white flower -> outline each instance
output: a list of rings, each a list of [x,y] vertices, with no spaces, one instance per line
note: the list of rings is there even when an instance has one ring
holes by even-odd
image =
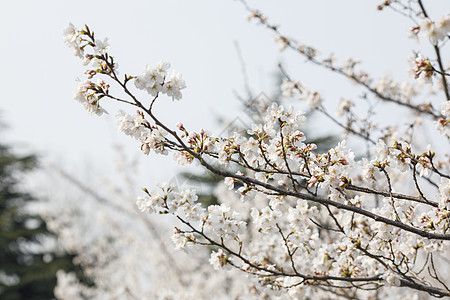
[[[84,52],[80,44],[81,43],[80,32],[76,29],[72,23],[68,23],[70,24],[64,29],[63,34],[63,39],[67,46],[72,49],[74,55],[83,58]]]
[[[164,83],[162,87],[161,92],[172,98],[174,100],[180,100],[182,97],[181,89],[187,88],[186,87],[185,81],[182,79],[182,75],[179,73],[174,73],[174,71],[171,75],[170,79]]]
[[[143,145],[142,146],[142,150],[145,150],[146,154],[148,154],[150,150],[150,149],[154,151],[158,154],[167,155],[168,153],[168,149],[164,146],[166,146],[166,142],[165,137],[168,133],[163,130],[155,127],[153,127],[151,131],[147,131],[147,136],[142,136],[141,140],[142,140]]]
[[[401,283],[399,275],[389,271],[387,272],[380,277],[385,280],[388,286],[400,286]]]
[[[135,84],[136,88],[141,89],[139,90],[144,90],[146,88],[147,84],[147,83],[146,79],[144,75],[140,75],[135,78]]]
[[[306,91],[303,93],[303,97],[312,110],[320,106],[321,102],[323,101],[319,93],[318,92],[314,92]]]
[[[288,45],[289,45],[289,41],[288,38],[284,37],[285,36],[279,35],[278,34],[273,36],[273,40],[278,44],[279,48],[280,52],[281,51],[285,50]]]
[[[427,18],[422,19],[419,23],[420,29],[424,36],[428,37],[432,45],[437,45],[439,40],[440,41],[445,39],[447,35],[450,30],[450,16],[446,15],[439,18],[436,23]]]
[[[187,240],[183,234],[182,234],[177,230],[175,230],[174,233],[171,238],[173,243],[175,244],[175,249],[180,250],[178,249],[182,249],[185,247]]]
[[[143,74],[135,78],[135,84],[136,88],[147,91],[150,95],[155,96],[160,92],[167,93],[168,88],[170,91],[170,96],[177,100],[181,99],[181,95],[180,90],[186,87],[185,86],[184,82],[179,74],[173,76],[169,84],[164,84],[165,76],[166,78],[167,71],[170,67],[170,63],[159,61],[155,67],[147,65],[145,70]],[[164,85],[166,86],[164,89]]]
[[[137,206],[140,211],[145,212],[153,213],[158,212],[163,208],[163,205],[164,201],[162,196],[158,192],[154,192],[150,195],[146,195],[143,197],[138,197],[136,203]]]
[[[416,41],[418,43],[419,43],[418,34],[419,28],[417,27],[412,27],[408,29],[406,33],[407,37],[412,39]]]
[[[227,177],[224,179],[224,183],[228,186],[228,190],[232,190],[234,187],[235,179],[231,177]]]
[[[435,23],[436,25],[437,30],[439,30],[440,31],[442,35],[446,36],[450,31],[450,15],[444,15],[437,19]]]
[[[174,160],[180,165],[186,165],[192,163],[194,160],[194,156],[193,156],[189,153],[185,151],[181,151],[179,152],[175,152],[173,156]]]
[[[167,73],[167,72],[170,67],[170,63],[161,61],[159,61],[156,65],[155,70],[164,77]]]
[[[298,230],[301,230],[308,226],[309,219],[317,215],[319,210],[314,206],[310,208],[307,202],[302,200],[298,200],[296,208],[290,207],[289,209],[287,218],[290,224],[291,228]]]
[[[442,135],[449,137],[450,137],[450,120],[442,119],[438,119],[440,120],[436,121],[436,129],[438,129]]]
[[[434,30],[435,25],[434,24],[429,18],[423,18],[419,23],[420,29],[424,34]]]
[[[145,75],[146,77],[147,82],[146,86],[147,90],[153,87],[153,85],[159,85],[163,84],[165,74],[162,74],[158,69],[154,68],[152,69],[147,69],[147,71]]]
[[[389,158],[390,151],[388,147],[383,140],[379,139],[376,144],[376,151],[377,155],[376,156],[378,161],[384,161]]]
[[[75,42],[79,34],[78,30],[76,30],[75,26],[71,23],[69,23],[68,26],[65,27],[63,31],[63,40],[66,42]]]
[[[139,210],[143,212],[154,212],[154,209],[152,205],[152,201],[150,200],[148,196],[144,197],[138,197],[136,201],[136,204]]]
[[[74,99],[81,103],[86,110],[91,114],[95,114],[100,116],[104,113],[108,113],[99,105],[99,100],[95,94],[91,89],[95,84],[89,81],[82,82],[77,79],[77,87],[74,93]]]
[[[104,54],[108,52],[110,44],[109,43],[109,39],[105,37],[103,41],[99,40],[96,40],[95,42],[94,51],[99,54]]]
[[[355,106],[355,104],[350,100],[345,99],[341,99],[339,105],[337,109],[336,114],[338,117],[342,117],[345,113],[346,112],[350,111],[351,107]]]
[[[266,233],[276,231],[277,229],[276,225],[280,220],[282,216],[282,212],[277,210],[273,210],[272,211],[270,207],[267,207],[263,208],[260,212],[257,208],[253,207],[251,210],[251,217],[253,218],[253,222],[255,225],[257,230],[261,231]]]
[[[155,82],[149,86],[147,86],[146,90],[150,95],[155,96],[160,92],[162,91],[162,85],[156,82]]]
[[[442,178],[440,183],[439,186],[439,193],[438,198],[439,208],[441,209],[445,209],[449,211],[450,211],[450,179]]]
[[[208,208],[208,212],[204,219],[205,223],[204,227],[206,231],[215,233],[219,237],[222,239],[228,239],[232,240],[242,234],[245,228],[246,223],[241,220],[239,213],[232,211],[230,207],[224,204],[219,205],[210,205]]]
[[[295,85],[290,81],[286,79],[284,79],[280,87],[282,94],[285,97],[292,97],[294,92]]]
[[[217,252],[213,251],[212,252],[209,260],[210,264],[214,267],[215,270],[219,270],[222,268],[226,268],[226,269],[230,268],[229,263],[228,265],[229,258],[223,253],[222,249],[219,249]]]
[[[446,118],[450,118],[450,101],[446,101],[442,103],[441,107],[441,111],[442,115],[446,117]]]
[[[139,140],[148,133],[149,130],[143,125],[147,122],[144,118],[142,114],[137,114],[132,116],[119,109],[116,119],[118,124],[118,128],[127,135]]]
[[[195,240],[195,236],[191,233],[183,233],[181,232],[177,229],[175,229],[174,233],[172,236],[172,241],[175,245],[175,249],[178,250],[183,249],[187,246],[185,245],[192,245]]]
[[[437,45],[437,33],[435,25],[429,18],[423,18],[419,23],[420,29],[424,37],[429,37],[431,44],[436,45]]]

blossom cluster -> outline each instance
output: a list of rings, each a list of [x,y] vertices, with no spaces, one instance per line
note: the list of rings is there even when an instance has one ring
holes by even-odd
[[[422,19],[419,24],[420,32],[426,37],[428,37],[432,45],[437,45],[439,41],[443,41],[447,37],[450,32],[450,15],[444,15],[439,18],[435,21],[433,21],[427,17]]]
[[[100,105],[100,100],[105,97],[113,99],[109,93],[109,84],[105,83],[103,79],[98,78],[97,85],[90,81],[96,75],[103,74],[108,76],[116,82],[118,79],[118,65],[109,53],[110,44],[108,37],[103,40],[93,38],[94,34],[87,25],[84,30],[78,30],[71,22],[64,30],[63,35],[63,39],[67,46],[72,49],[73,53],[83,60],[83,64],[89,68],[84,72],[88,80],[78,83],[74,98],[81,103],[86,110],[93,114],[100,115],[106,111]],[[172,72],[169,76],[167,73],[170,67],[169,63],[160,61],[154,68],[148,66],[143,74],[138,76],[126,76],[126,81],[134,79],[135,85],[137,89],[145,90],[152,96],[157,97],[159,93],[164,94],[170,97],[174,100],[180,100],[182,96],[181,90],[187,87],[180,73]]]
[[[429,82],[434,74],[434,69],[429,59],[425,58],[419,53],[418,55],[410,59],[409,64],[410,65],[409,69],[410,77],[421,80],[425,80],[425,81]]]
[[[74,99],[81,103],[83,106],[89,113],[99,115],[99,116],[107,112],[100,106],[99,101],[101,98],[102,92],[98,93],[99,88],[101,92],[103,88],[109,88],[100,78],[96,84],[88,80],[82,82],[78,80],[76,89],[74,93]]]
[[[389,147],[380,139],[375,150],[376,154],[373,160],[356,162],[354,153],[342,142],[323,154],[314,154],[315,146],[304,142],[306,138],[300,130],[305,118],[303,114],[273,103],[265,113],[264,124],[255,124],[246,137],[235,133],[231,138],[215,138],[206,132],[190,133],[179,123],[179,129],[185,133],[186,143],[194,153],[208,153],[216,157],[223,164],[241,160],[244,165],[257,169],[270,171],[254,173],[252,178],[264,183],[275,180],[279,185],[292,188],[295,183],[292,173],[307,177],[308,188],[317,188],[325,192],[331,201],[365,209],[387,219],[413,223],[417,227],[429,231],[433,223],[432,232],[444,232],[448,226],[446,208],[435,208],[420,214],[420,206],[414,207],[410,202],[384,197],[379,207],[371,207],[369,198],[361,195],[349,196],[343,191],[356,180],[354,171],[359,165],[365,180],[389,181],[396,171],[408,172],[411,166],[415,166],[420,176],[428,176],[432,170],[433,154],[429,147],[423,154],[414,154],[410,145],[396,142]],[[442,251],[442,243],[420,238],[410,233],[405,234],[391,226],[343,211],[333,212],[347,238],[338,243],[332,236],[333,247],[320,245],[318,228],[310,220],[327,218],[323,212],[299,199],[294,209],[288,197],[269,197],[269,205],[251,209],[252,226],[258,235],[266,236],[275,235],[281,232],[289,251],[295,251],[296,255],[292,257],[293,262],[304,270],[313,270],[315,274],[350,277],[365,276],[379,276],[390,270],[370,257],[359,257],[360,249],[371,249],[375,255],[390,257],[395,261],[404,255],[411,262],[417,254],[413,249],[423,249],[427,251]],[[173,196],[169,193],[151,193],[137,202],[142,211],[172,213],[196,224],[198,231],[212,238],[224,241],[243,240],[247,227],[236,212],[230,213],[230,207],[223,204],[210,206],[206,210],[192,201],[178,200],[180,196]],[[245,174],[238,172],[235,176],[226,177],[225,182],[232,190],[237,182],[244,184],[235,191],[244,195],[244,201],[251,201],[250,193],[255,189],[244,181]],[[173,237],[177,248],[201,242],[191,231],[177,230]],[[223,252],[212,254],[210,261],[216,268],[225,266],[228,260]],[[264,256],[253,257],[251,252],[241,254],[257,266],[264,265]],[[385,278],[388,284],[399,283],[395,274]],[[312,252],[320,254],[305,262],[304,258]],[[270,251],[265,254],[273,258],[283,253],[275,254]],[[446,184],[441,187],[441,194],[446,195]],[[391,247],[398,249],[398,253],[392,256]],[[278,247],[280,241],[273,240],[273,247]],[[405,262],[405,269],[413,266]],[[272,245],[265,240],[265,247]],[[252,243],[251,249],[257,247]]]
[[[165,137],[167,134],[165,130],[155,125],[151,125],[144,117],[143,113],[139,111],[133,116],[128,114],[121,110],[117,113],[116,119],[118,124],[118,128],[127,135],[137,140],[141,143],[141,150],[147,155],[152,151],[159,154],[168,155],[167,142]]]
[[[409,144],[394,141],[389,147],[382,139],[376,143],[374,159],[356,161],[354,152],[349,149],[344,141],[322,154],[315,154],[316,145],[304,143],[307,138],[301,130],[305,117],[303,113],[273,103],[264,114],[264,124],[254,124],[246,136],[235,133],[230,138],[217,138],[203,130],[189,133],[181,123],[177,128],[183,133],[179,136],[186,141],[182,156],[174,150],[174,157],[183,165],[187,156],[195,160],[195,154],[216,157],[218,162],[225,165],[240,164],[259,171],[253,172],[251,176],[238,172],[225,178],[225,182],[232,191],[237,183],[241,185],[236,190],[244,201],[257,201],[263,195],[244,178],[251,178],[261,185],[273,182],[289,190],[298,185],[298,176],[304,177],[308,188],[326,193],[328,199],[336,203],[359,208],[387,219],[411,224],[427,232],[444,233],[449,226],[447,204],[447,182],[442,182],[439,208],[425,209],[423,205],[414,205],[407,201],[386,196],[381,200],[381,204],[374,208],[369,197],[362,195],[350,195],[346,191],[360,176],[366,181],[391,185],[391,178],[396,172],[407,173],[414,167],[420,177],[430,175],[433,170],[433,153],[429,146],[424,153],[415,154]],[[249,250],[244,249],[241,254],[242,258],[252,262],[250,266],[233,262],[236,267],[253,270],[254,266],[263,266],[268,270],[275,266],[265,265],[264,256],[273,257],[279,264],[284,251],[273,252],[283,240],[290,254],[295,252],[291,259],[299,271],[313,270],[314,274],[341,277],[375,277],[392,271],[384,265],[370,257],[360,256],[362,249],[383,257],[390,257],[394,263],[402,257],[409,259],[401,264],[401,268],[410,268],[419,248],[427,252],[442,251],[443,242],[424,239],[410,233],[405,234],[393,226],[344,211],[333,211],[335,218],[346,237],[338,242],[333,234],[327,238],[332,246],[321,244],[319,233],[315,224],[328,217],[325,212],[303,200],[297,200],[296,207],[290,197],[266,196],[270,205],[251,208],[251,226],[242,221],[238,213],[225,204],[208,206],[207,210],[195,202],[196,196],[189,196],[163,188],[161,192],[153,192],[138,200],[138,207],[143,211],[175,214],[190,223],[196,231],[177,229],[172,237],[177,249],[204,242],[199,233],[217,241],[244,241],[248,230],[252,229],[265,241],[262,250],[254,252],[260,247],[251,240]],[[129,135],[142,135],[142,124],[146,124],[142,116],[136,115],[134,123],[129,116],[123,131]],[[210,261],[215,268],[226,266],[229,258],[222,252],[213,252]],[[393,274],[383,277],[388,284],[398,284],[398,275]],[[281,240],[274,239],[269,243],[264,237],[281,234]],[[305,257],[313,252],[319,254],[305,262]],[[278,289],[283,287],[283,283],[277,282]],[[397,249],[393,256],[392,248]],[[354,173],[359,169],[360,175]]]
[[[216,253],[214,250],[211,254],[211,257],[209,261],[210,263],[214,268],[214,269],[218,270],[227,266],[229,267],[229,258],[223,253],[222,249],[219,249]]]
[[[75,27],[72,23],[68,23],[70,24],[64,29],[63,34],[63,39],[67,46],[72,50],[74,55],[83,58],[84,51],[81,44],[82,43],[82,39],[81,32],[75,28]]]
[[[143,153],[171,154],[180,165],[196,162],[221,178],[228,191],[219,193],[217,202],[204,207],[193,189],[180,189],[164,184],[152,191],[144,190],[145,195],[137,199],[136,204],[140,211],[152,214],[171,215],[179,222],[172,236],[176,249],[188,250],[191,246],[209,246],[212,251],[207,259],[214,269],[238,270],[249,275],[249,285],[256,295],[308,297],[321,288],[353,298],[390,286],[406,287],[440,296],[450,295],[450,291],[439,277],[443,267],[434,263],[434,259],[448,255],[450,235],[450,170],[447,157],[434,153],[434,146],[413,142],[414,130],[421,121],[408,122],[409,135],[403,135],[389,126],[379,129],[368,120],[374,106],[370,105],[367,119],[359,118],[353,111],[359,104],[355,101],[342,99],[338,108],[338,116],[347,116],[347,125],[326,114],[324,98],[317,92],[312,92],[303,84],[287,77],[281,85],[282,96],[279,102],[292,98],[304,100],[312,110],[317,110],[345,130],[350,137],[319,151],[318,147],[305,132],[306,114],[294,107],[275,102],[258,111],[259,118],[248,128],[234,132],[227,137],[217,136],[207,130],[191,131],[179,122],[174,130],[154,116],[153,105],[161,93],[175,100],[181,99],[181,92],[186,86],[180,74],[168,74],[170,63],[160,62],[153,67],[148,66],[141,76],[127,76],[121,81],[116,75],[117,65],[108,53],[108,40],[97,41],[89,29],[78,31],[69,25],[63,38],[75,53],[94,67],[86,72],[89,80],[100,73],[117,82],[130,99],[126,100],[110,95],[109,85],[102,81],[80,83],[75,97],[91,112],[100,114],[104,111],[98,103],[104,97],[139,107],[135,116],[120,111],[117,117],[119,130],[140,142]],[[434,62],[418,54],[413,58],[410,68],[414,79],[425,80],[433,85],[432,76],[439,76],[446,99],[438,112],[429,101],[414,104],[421,92],[416,84],[396,81],[386,76],[375,80],[356,68],[360,61],[349,59],[339,67],[334,56],[323,59],[318,58],[318,51],[284,36],[259,12],[253,11],[251,17],[275,32],[282,49],[292,48],[315,64],[336,72],[360,86],[367,94],[360,98],[387,101],[408,109],[435,122],[443,134],[449,136],[450,100],[448,93],[445,69],[433,66]],[[425,17],[417,30],[427,36],[438,51],[449,32],[450,16],[445,16],[434,22]],[[135,88],[145,91],[153,97],[148,106],[142,104],[125,85],[134,79]],[[366,145],[365,153],[352,148],[352,138],[363,139]],[[94,54],[85,54],[85,47],[92,47]],[[355,126],[357,119],[362,123],[361,129]],[[392,5],[389,0],[382,7]]]
[[[239,241],[239,236],[244,233],[247,224],[242,220],[238,212],[232,210],[227,206],[223,204],[209,206],[207,210],[201,204],[197,202],[198,198],[194,190],[189,190],[175,191],[171,185],[162,184],[159,189],[151,192],[146,191],[146,196],[138,198],[136,203],[139,209],[143,212],[166,214],[172,214],[196,225],[201,232],[205,232],[212,238],[216,238],[223,241]],[[176,230],[172,238],[177,248],[183,248],[187,242],[195,243],[196,239],[191,232],[184,232],[180,230]]]
[[[181,89],[187,88],[185,82],[182,78],[182,75],[179,73],[172,72],[168,78],[167,75],[168,69],[170,68],[170,64],[166,62],[159,62],[153,67],[148,66],[143,74],[136,77],[135,82],[135,87],[141,90],[146,90],[148,94],[155,97],[160,93],[165,94],[170,97],[174,100],[180,100],[182,97]]]

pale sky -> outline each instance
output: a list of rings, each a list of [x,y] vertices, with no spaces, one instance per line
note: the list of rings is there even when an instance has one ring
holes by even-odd
[[[138,155],[149,171],[148,178],[152,182],[168,180],[179,170],[171,157],[149,156],[140,155],[139,145],[116,130],[114,119],[118,105],[102,104],[111,114],[107,117],[90,116],[72,97],[76,77],[84,78],[82,64],[62,42],[62,30],[70,21],[79,28],[87,23],[95,32],[97,38],[110,37],[110,52],[119,64],[121,74],[139,75],[147,65],[162,60],[170,62],[173,69],[182,73],[187,85],[182,101],[176,102],[161,97],[158,109],[166,122],[173,125],[180,121],[195,131],[203,127],[220,132],[215,116],[223,116],[231,120],[238,114],[240,106],[233,92],[244,93],[241,68],[234,42],[239,44],[254,93],[273,91],[272,76],[279,61],[285,63],[288,71],[313,89],[321,91],[334,108],[342,95],[350,97],[356,94],[337,77],[326,73],[316,67],[305,64],[303,58],[289,51],[279,52],[270,32],[252,22],[246,21],[247,13],[240,2],[231,0],[103,1],[28,1],[4,1],[0,15],[0,25],[3,30],[0,50],[1,120],[11,128],[1,136],[19,148],[45,155],[46,159],[60,163],[76,173],[87,164],[92,164],[92,168],[110,173],[115,155],[112,145],[118,142],[124,145],[128,156]],[[408,79],[405,68],[415,42],[406,38],[406,31],[412,22],[388,10],[379,13],[375,7],[383,1],[346,0],[258,1],[248,1],[249,5],[264,12],[272,23],[281,25],[280,30],[288,35],[320,49],[322,53],[333,53],[343,60],[349,57],[362,59],[364,69],[376,76],[388,74],[401,79]],[[428,1],[430,16],[438,17],[450,11],[449,0]],[[450,60],[450,56],[444,54],[446,63]]]

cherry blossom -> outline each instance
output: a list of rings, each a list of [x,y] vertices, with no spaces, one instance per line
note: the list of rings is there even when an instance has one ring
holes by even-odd
[[[441,50],[448,38],[450,19],[448,15],[431,21],[420,0],[415,7],[402,6],[418,18],[412,33],[429,39],[434,48],[436,59],[427,58],[418,52],[410,61],[410,81],[397,81],[388,76],[372,77],[360,67],[360,60],[348,59],[340,64],[334,55],[324,56],[316,49],[288,37],[263,14],[244,5],[252,13],[250,18],[272,32],[284,51],[293,51],[311,63],[348,79],[362,91],[361,99],[367,102],[367,117],[360,117],[361,101],[341,99],[338,108],[338,120],[328,113],[329,103],[325,96],[295,79],[280,65],[280,70],[285,78],[281,84],[282,97],[258,111],[252,125],[225,136],[218,136],[205,129],[195,131],[180,123],[173,126],[160,120],[154,109],[163,95],[179,101],[186,86],[180,73],[170,72],[170,63],[162,62],[147,67],[141,75],[125,75],[123,79],[117,76],[117,64],[109,52],[109,39],[96,40],[88,27],[80,31],[70,24],[64,33],[64,40],[75,54],[89,60],[88,80],[78,84],[75,98],[92,113],[100,114],[105,111],[99,104],[100,100],[114,101],[139,109],[134,116],[122,111],[116,116],[120,131],[140,142],[143,154],[171,155],[181,166],[193,163],[224,179],[216,188],[217,203],[206,205],[200,201],[196,191],[165,184],[153,189],[144,188],[136,203],[137,209],[153,218],[169,218],[175,223],[171,238],[175,249],[188,252],[193,250],[208,254],[198,260],[220,274],[235,272],[247,274],[247,279],[239,282],[256,297],[282,299],[293,297],[340,297],[355,298],[388,297],[392,287],[398,287],[397,299],[410,295],[450,296],[445,276],[448,264],[444,258],[449,252],[450,171],[446,136],[450,136],[450,101],[447,70],[442,65]],[[345,137],[321,150],[305,130],[305,125],[322,126],[309,117],[308,112],[316,112],[345,132]],[[386,102],[407,111],[405,124],[373,120],[371,114]],[[433,133],[444,141],[427,144],[424,137],[417,137],[419,128]],[[127,97],[111,96],[109,84],[120,87]],[[395,7],[400,1],[385,1],[379,8]],[[421,81],[427,81],[434,92],[429,93],[421,87]],[[152,98],[138,97],[134,90],[145,90]],[[299,109],[299,100],[304,101],[309,111],[305,113]],[[89,80],[100,76],[108,80],[95,83]],[[426,126],[434,123],[443,136],[439,136],[437,131]],[[72,282],[70,276],[61,276],[61,281]],[[134,87],[126,85],[134,80]]]

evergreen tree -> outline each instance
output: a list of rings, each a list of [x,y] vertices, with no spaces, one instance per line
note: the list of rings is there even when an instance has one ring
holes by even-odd
[[[26,211],[23,207],[35,200],[32,195],[19,189],[21,177],[26,172],[36,167],[36,159],[35,155],[21,156],[14,154],[9,146],[0,144],[0,299],[6,300],[23,299],[54,299],[53,290],[56,284],[56,272],[60,269],[70,270],[74,268],[71,257],[61,251],[56,251],[48,242],[54,238],[51,233],[47,230],[45,222],[38,216]]]

